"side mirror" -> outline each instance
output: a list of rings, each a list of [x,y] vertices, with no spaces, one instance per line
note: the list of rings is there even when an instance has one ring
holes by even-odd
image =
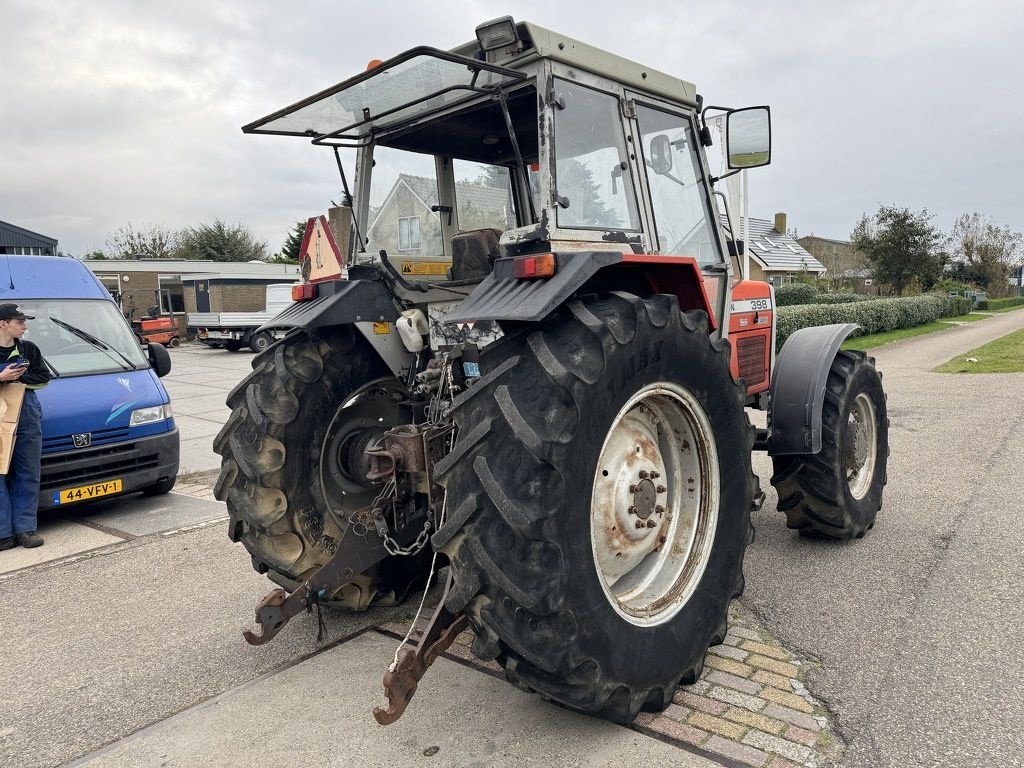
[[[734,110],[727,113],[726,138],[728,165],[729,169],[742,169],[763,166],[770,163],[771,153],[771,140],[770,109],[767,105]]]
[[[650,143],[650,158],[651,166],[655,173],[659,175],[664,175],[672,171],[673,166],[672,147],[667,135],[661,134],[653,137]]]
[[[159,378],[168,374],[171,369],[171,360],[168,351],[160,344],[151,341],[148,346],[148,356],[153,369]]]

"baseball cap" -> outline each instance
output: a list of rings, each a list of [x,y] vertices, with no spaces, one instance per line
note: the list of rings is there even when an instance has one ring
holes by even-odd
[[[0,321],[17,319],[20,320],[26,320],[35,319],[34,316],[29,316],[23,313],[17,304],[8,303],[6,304],[0,304]]]

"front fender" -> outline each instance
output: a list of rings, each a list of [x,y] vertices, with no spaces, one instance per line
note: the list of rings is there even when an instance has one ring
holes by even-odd
[[[800,329],[789,336],[778,356],[770,387],[770,396],[768,450],[769,455],[816,454],[821,450],[822,437],[821,433],[822,413],[826,383],[834,358],[844,340],[860,326],[849,323]]]

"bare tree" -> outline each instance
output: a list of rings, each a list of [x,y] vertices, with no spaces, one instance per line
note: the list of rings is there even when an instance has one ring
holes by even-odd
[[[180,234],[161,225],[149,225],[148,229],[137,231],[130,222],[107,237],[106,244],[109,250],[107,256],[111,258],[123,259],[144,258],[172,258],[180,243]]]
[[[1011,270],[1018,266],[1024,256],[1021,234],[995,224],[986,217],[977,213],[964,214],[956,220],[948,240],[951,254],[960,266],[953,270],[983,287],[992,297],[1003,297],[1009,294],[1009,277]]]

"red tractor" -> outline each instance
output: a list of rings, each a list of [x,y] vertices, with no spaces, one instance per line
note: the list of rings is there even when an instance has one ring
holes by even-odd
[[[401,715],[425,669],[467,625],[475,635],[474,654],[501,663],[513,684],[574,709],[622,722],[667,707],[678,684],[697,680],[707,648],[725,637],[728,605],[743,590],[742,558],[753,537],[750,515],[765,499],[750,463],[755,449],[772,455],[780,510],[801,534],[837,538],[860,537],[872,526],[881,503],[888,451],[885,395],[871,358],[839,349],[854,325],[796,331],[776,356],[773,289],[743,274],[727,210],[719,210],[705,149],[712,141],[707,112],[724,115],[726,155],[733,171],[770,162],[770,110],[706,108],[692,84],[553,32],[505,17],[477,27],[475,41],[451,51],[417,47],[243,128],[246,133],[299,136],[333,149],[346,193],[346,206],[332,211],[333,235],[307,255],[293,304],[268,325],[289,333],[253,360],[253,372],[228,398],[233,412],[214,444],[224,461],[216,492],[230,510],[230,536],[250,551],[256,569],[280,585],[257,607],[257,644],[271,639],[292,616],[322,603],[358,609],[399,600],[447,565],[445,593],[416,649],[406,647],[384,681],[391,706],[374,714],[384,724]],[[354,185],[349,189],[339,149],[356,148]],[[768,429],[751,427],[745,408],[768,410]]]

